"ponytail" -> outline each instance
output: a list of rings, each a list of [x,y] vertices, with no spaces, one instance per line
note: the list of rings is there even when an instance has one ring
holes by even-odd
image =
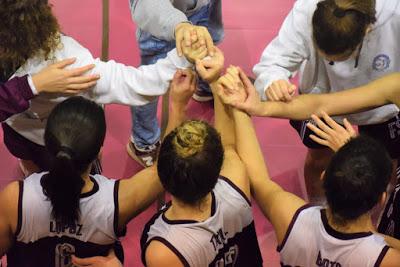
[[[80,212],[80,207],[79,209],[81,191],[84,185],[84,182],[74,163],[73,156],[73,152],[67,147],[61,147],[54,160],[53,165],[49,173],[44,176],[42,180],[42,185],[44,192],[52,203],[52,214],[55,219],[65,225],[72,225],[79,220]]]
[[[104,111],[102,107],[91,101],[82,97],[71,97],[55,107],[49,116],[47,123],[44,137],[46,149],[52,156],[52,165],[48,173],[43,176],[41,183],[44,193],[52,203],[52,215],[55,220],[65,225],[75,224],[80,219],[80,195],[85,183],[82,176],[88,169],[93,161],[96,159],[105,139],[106,125]]]

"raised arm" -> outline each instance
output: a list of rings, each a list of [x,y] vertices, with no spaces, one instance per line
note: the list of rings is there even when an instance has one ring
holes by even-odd
[[[288,81],[300,67],[303,61],[309,59],[310,55],[311,37],[312,36],[309,23],[313,8],[308,0],[296,1],[293,8],[285,19],[277,37],[268,45],[262,54],[260,61],[254,68],[253,71],[257,78],[255,84],[258,91],[262,99],[266,100],[266,90],[275,89],[270,86],[275,82],[282,81],[277,84],[278,89],[291,89],[289,85],[279,85],[287,83]]]
[[[160,193],[164,190],[159,180],[157,172],[156,164],[151,167],[145,169],[128,179],[121,180],[119,188],[119,199],[120,211],[119,229],[122,229],[129,221],[154,202]],[[186,118],[186,106],[195,90],[196,83],[196,79],[192,71],[186,70],[184,71],[178,71],[174,76],[174,78],[171,84],[170,101],[171,109],[166,134],[167,134],[183,122]]]
[[[253,196],[256,200],[264,214],[271,222],[274,227],[279,245],[281,244],[291,221],[296,211],[301,207],[305,205],[305,201],[291,193],[285,191],[277,184],[271,180],[266,166],[264,160],[251,119],[248,115],[234,108],[233,113],[235,124],[235,130],[237,142],[237,150],[246,167],[250,180],[252,192]],[[252,84],[241,70],[240,77],[245,87]]]
[[[289,102],[270,102],[272,101],[262,102],[259,98],[258,91],[252,86],[246,87],[247,97],[244,102],[232,101],[228,103],[250,114],[250,115],[293,119],[300,120],[310,118],[312,114],[321,115],[322,110],[331,115],[340,115],[354,113],[391,103],[400,106],[400,73],[394,73],[374,81],[366,85],[351,89],[329,94],[311,94],[299,95]]]

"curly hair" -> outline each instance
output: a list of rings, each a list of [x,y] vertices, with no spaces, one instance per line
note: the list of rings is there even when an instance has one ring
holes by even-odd
[[[53,51],[57,48],[60,43],[60,28],[57,20],[53,14],[50,5],[47,0],[1,0],[0,11],[0,66],[1,74],[6,77],[12,74],[18,68],[24,64],[31,57],[40,55],[46,60],[50,58]]]

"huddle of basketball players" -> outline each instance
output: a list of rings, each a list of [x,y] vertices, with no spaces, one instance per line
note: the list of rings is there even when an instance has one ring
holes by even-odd
[[[240,67],[230,66],[224,70],[224,53],[214,45],[223,39],[221,0],[130,0],[132,15],[137,24],[141,66],[136,68],[111,61],[105,62],[94,58],[88,50],[72,38],[61,33],[57,20],[46,0],[4,0],[0,7],[0,65],[0,110],[5,146],[19,161],[26,178],[9,184],[0,193],[0,256],[7,255],[7,267],[42,266],[123,266],[124,254],[119,238],[125,235],[127,223],[148,207],[165,191],[171,195],[171,201],[155,214],[144,227],[141,241],[142,261],[145,266],[262,266],[263,262],[254,225],[251,199],[255,200],[265,216],[273,224],[282,266],[400,266],[400,181],[397,177],[397,160],[400,154],[400,77],[397,59],[400,49],[396,44],[400,23],[400,0],[298,0],[284,22],[277,37],[267,46],[253,71],[256,77],[254,84]],[[308,202],[283,189],[270,178],[250,116],[288,118],[308,149],[304,170]],[[130,105],[132,110],[132,134],[126,152],[146,168],[129,178],[114,180],[101,175],[101,156],[106,130],[104,110],[101,105],[111,103]],[[215,120],[213,125],[187,117],[187,105],[192,97],[197,101],[214,101]],[[165,133],[162,137],[156,118],[158,98],[169,91],[170,112]],[[298,87],[289,81],[298,71],[301,77]],[[352,125],[358,125],[357,134]]]

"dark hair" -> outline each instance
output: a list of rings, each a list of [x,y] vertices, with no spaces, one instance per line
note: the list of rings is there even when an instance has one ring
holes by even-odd
[[[47,0],[1,0],[0,9],[0,70],[9,75],[13,73],[16,69],[24,64],[30,58],[38,55],[42,56],[46,59],[50,58],[52,52],[56,49],[60,42],[59,26],[57,20],[53,14],[51,8]]]
[[[362,42],[368,26],[376,21],[375,0],[325,0],[318,3],[312,19],[313,31],[313,38],[316,45],[319,49],[327,55],[337,55],[345,53],[350,56]]]
[[[222,165],[224,152],[220,136],[217,131],[206,122],[191,120],[184,123],[166,136],[161,146],[157,166],[160,179],[165,189],[175,197],[180,200],[191,205],[198,204],[207,194],[211,192],[217,182]]]
[[[392,166],[391,159],[384,147],[372,138],[364,136],[359,136],[351,140],[340,149],[333,157],[326,171],[323,184],[328,204],[337,222],[344,222],[356,219],[372,209],[379,201],[383,192],[385,192],[392,173]]]
[[[52,206],[52,215],[56,220],[69,225],[75,223],[79,218],[80,212],[79,207],[81,190],[84,185],[84,182],[81,176],[88,168],[91,163],[97,158],[104,141],[106,129],[106,125],[104,112],[102,108],[94,102],[81,97],[71,97],[56,106],[50,114],[45,131],[45,142],[46,148],[54,158],[49,173],[43,176],[42,181],[43,192],[50,199]]]

